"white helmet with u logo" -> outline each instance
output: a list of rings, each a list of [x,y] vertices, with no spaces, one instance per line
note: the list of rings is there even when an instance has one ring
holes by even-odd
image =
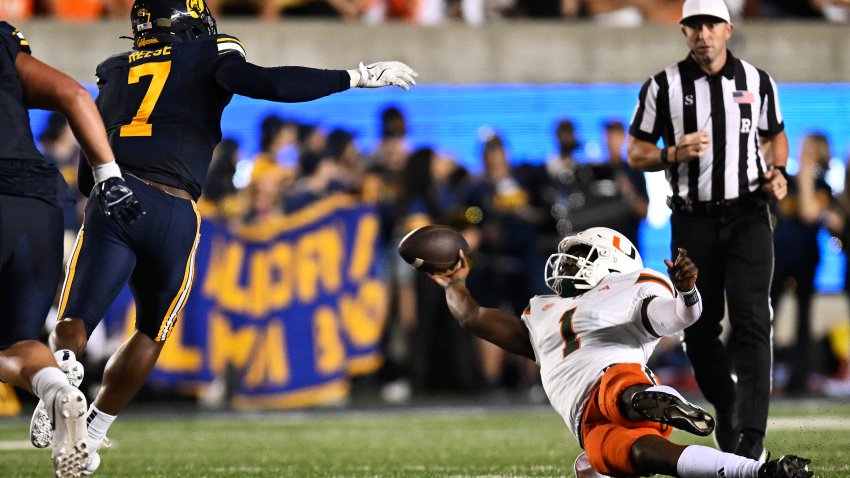
[[[567,236],[560,241],[557,253],[551,255],[547,261],[545,271],[545,280],[548,287],[556,293],[563,296],[571,296],[594,287],[605,277],[612,272],[628,273],[643,269],[642,259],[636,247],[628,238],[614,230],[603,227],[593,227],[581,232]],[[568,263],[577,265],[578,270],[570,276],[566,267]]]

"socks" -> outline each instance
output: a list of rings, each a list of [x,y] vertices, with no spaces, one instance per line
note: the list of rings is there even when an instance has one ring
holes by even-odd
[[[691,445],[684,450],[677,463],[677,471],[679,476],[683,478],[757,478],[759,469],[762,464],[758,461],[723,452],[709,447],[697,445]]]
[[[88,428],[88,437],[87,435],[89,445],[96,445],[95,450],[100,447],[108,429],[116,418],[116,416],[107,414],[99,410],[92,404],[89,409],[87,416]]]
[[[70,385],[67,378],[63,372],[57,367],[50,366],[42,369],[35,373],[32,379],[32,387],[34,394],[47,403],[51,399],[53,394],[64,386]]]
[[[53,410],[52,403],[56,394],[60,392],[63,388],[71,386],[65,374],[58,367],[48,366],[36,372],[32,379],[32,387],[33,391],[45,404],[45,409],[51,422],[54,423]]]

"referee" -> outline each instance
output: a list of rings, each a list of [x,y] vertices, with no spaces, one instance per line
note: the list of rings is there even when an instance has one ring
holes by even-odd
[[[664,170],[673,192],[668,201],[672,211],[672,252],[684,247],[700,270],[697,285],[704,298],[704,310],[698,322],[685,331],[686,350],[702,393],[717,409],[715,439],[720,449],[758,460],[763,455],[772,373],[772,313],[769,296],[773,264],[773,240],[768,208],[769,197],[783,198],[787,191],[786,165],[788,146],[774,81],[769,74],[734,56],[726,49],[733,30],[727,6],[720,0],[686,0],[680,25],[690,51],[687,57],[644,82],[630,129],[629,164],[642,171]],[[720,339],[724,300],[728,300],[731,334],[728,353]],[[735,369],[737,384],[733,378],[729,369]],[[664,148],[655,146],[662,137]]]

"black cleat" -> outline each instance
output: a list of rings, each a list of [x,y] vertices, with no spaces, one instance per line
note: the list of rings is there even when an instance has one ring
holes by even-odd
[[[671,388],[672,393],[645,390],[634,394],[631,403],[633,408],[642,416],[648,420],[668,425],[699,436],[708,436],[714,431],[715,422],[711,415],[701,408],[688,402]]]
[[[772,460],[765,463],[759,468],[758,474],[758,478],[809,478],[813,476],[813,472],[809,470],[807,465],[811,462],[811,460],[792,455],[785,455],[776,460]]]

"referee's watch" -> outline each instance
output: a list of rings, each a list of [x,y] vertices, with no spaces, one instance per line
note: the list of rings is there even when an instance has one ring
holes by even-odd
[[[668,149],[669,148],[665,147],[660,149],[660,160],[662,164],[669,165],[670,163],[668,156]]]
[[[790,180],[785,166],[775,166],[774,169],[779,171],[783,176],[787,182],[791,181]]]

